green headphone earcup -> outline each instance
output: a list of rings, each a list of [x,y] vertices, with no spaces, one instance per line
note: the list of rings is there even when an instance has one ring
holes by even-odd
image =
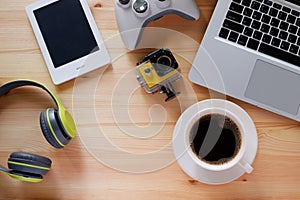
[[[8,175],[13,178],[19,180],[27,182],[36,183],[41,182],[43,180],[43,176],[39,174],[34,174],[23,172],[12,170],[11,170]]]
[[[8,160],[8,165],[9,169],[11,169],[15,171],[28,173],[33,174],[45,174],[50,170],[52,162],[50,159],[45,157],[33,154],[26,153],[20,152],[16,152],[11,154]]]
[[[52,108],[45,110],[40,114],[40,126],[45,138],[53,147],[58,148],[62,148],[69,143],[69,142],[71,138],[66,134],[64,129],[60,121],[57,111]]]

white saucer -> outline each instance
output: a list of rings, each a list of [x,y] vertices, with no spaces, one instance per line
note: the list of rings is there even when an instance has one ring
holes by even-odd
[[[228,169],[224,170],[214,171],[206,169],[201,166],[195,161],[195,157],[192,152],[188,151],[189,147],[186,141],[187,127],[191,125],[187,122],[192,118],[200,112],[206,109],[211,107],[215,108],[224,109],[224,104],[227,111],[235,114],[240,120],[244,125],[244,130],[248,130],[247,131],[244,137],[246,144],[244,154],[242,158],[244,161],[251,165],[255,158],[257,150],[258,143],[258,139],[256,129],[254,124],[252,120],[248,114],[240,107],[235,104],[225,100],[212,99],[199,102],[193,105],[186,110],[181,116],[176,124],[173,136],[173,151],[176,158],[183,171],[187,174],[194,179],[207,184],[224,184],[233,181],[241,176],[246,172],[239,165],[235,165]]]

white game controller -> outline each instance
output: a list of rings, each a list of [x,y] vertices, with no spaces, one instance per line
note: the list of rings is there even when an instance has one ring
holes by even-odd
[[[115,0],[115,11],[120,33],[122,37],[123,41],[128,49],[132,50],[136,48],[140,40],[144,27],[151,22],[164,16],[168,14],[176,14],[184,18],[191,20],[198,20],[200,16],[200,12],[195,0]]]

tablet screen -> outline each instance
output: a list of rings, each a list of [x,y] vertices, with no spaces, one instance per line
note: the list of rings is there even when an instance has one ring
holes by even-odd
[[[53,63],[55,68],[57,68],[63,65],[85,56],[91,53],[99,50],[99,48],[90,26],[86,17],[83,9],[79,0],[60,0],[44,7],[38,9],[34,11],[34,14]]]

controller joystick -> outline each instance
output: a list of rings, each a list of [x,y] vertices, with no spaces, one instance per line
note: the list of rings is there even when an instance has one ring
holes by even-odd
[[[131,0],[118,0],[117,4],[122,7],[125,8],[126,8],[130,7],[131,3]]]
[[[149,4],[147,0],[134,0],[132,5],[132,9],[135,14],[139,17],[144,17],[148,15],[150,11],[150,9]]]
[[[162,9],[170,6],[171,2],[171,0],[157,0],[156,3],[156,4],[159,8],[163,8]]]

